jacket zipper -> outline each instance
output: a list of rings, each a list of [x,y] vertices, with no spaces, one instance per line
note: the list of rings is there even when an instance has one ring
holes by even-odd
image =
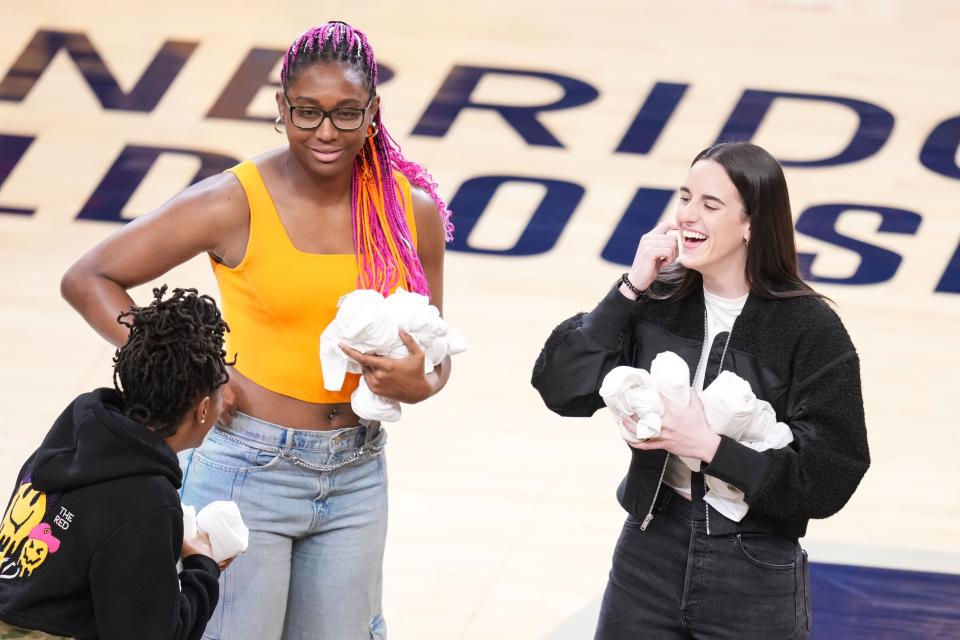
[[[654,495],[653,500],[648,511],[643,520],[640,527],[640,531],[645,531],[647,527],[654,517],[652,513],[654,508],[660,491],[663,485],[663,480],[670,456],[668,451],[663,465],[657,487]]]
[[[709,513],[710,509],[709,504],[704,501],[705,510],[706,516],[706,532],[709,537],[710,534],[710,522]],[[705,476],[703,476],[704,483],[705,485]]]
[[[645,531],[647,527],[654,517],[652,513],[661,488],[669,460],[670,453],[668,452],[660,475],[660,479],[650,507],[641,524],[640,530]],[[739,313],[731,325],[726,339],[717,372],[722,371],[723,364],[736,322],[739,318]],[[709,511],[709,504],[705,503],[706,513],[706,529],[707,535],[710,535]],[[707,311],[705,306],[704,311],[704,343],[708,335],[707,318]],[[700,367],[703,365],[703,342],[701,345],[701,356],[696,370],[694,376],[694,381],[698,375]],[[704,488],[706,491],[705,478],[704,478]]]

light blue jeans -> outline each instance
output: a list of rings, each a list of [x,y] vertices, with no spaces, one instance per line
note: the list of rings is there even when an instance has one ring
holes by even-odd
[[[292,430],[238,413],[229,426],[216,425],[197,450],[180,455],[184,474],[183,503],[200,509],[214,500],[235,500],[250,531],[248,551],[240,555],[220,577],[220,601],[202,637],[213,640],[380,640],[387,636],[381,610],[383,556],[387,525],[387,475],[383,451],[387,434],[376,424],[329,431]]]

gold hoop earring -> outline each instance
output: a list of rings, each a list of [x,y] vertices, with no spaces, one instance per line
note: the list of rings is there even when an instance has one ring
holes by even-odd
[[[379,133],[379,125],[374,121],[369,125],[367,132],[367,137],[372,139],[376,137]]]
[[[275,120],[273,126],[274,130],[280,134],[285,134],[285,124],[283,118],[279,115]]]

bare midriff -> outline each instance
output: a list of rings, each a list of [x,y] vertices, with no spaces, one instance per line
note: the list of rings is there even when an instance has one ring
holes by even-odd
[[[264,388],[231,368],[230,375],[236,395],[236,407],[238,411],[264,421],[272,423],[286,428],[308,430],[330,430],[355,426],[359,424],[359,418],[353,411],[349,403],[311,403],[280,394]]]

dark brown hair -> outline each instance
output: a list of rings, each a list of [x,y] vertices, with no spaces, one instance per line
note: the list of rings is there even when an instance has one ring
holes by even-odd
[[[722,166],[742,199],[746,215],[750,222],[750,241],[747,248],[746,277],[751,293],[764,298],[782,298],[802,296],[824,297],[803,281],[799,273],[792,215],[787,184],[780,164],[763,148],[748,142],[717,144],[699,153],[690,166],[702,160],[711,160]],[[651,298],[662,299],[685,296],[700,284],[702,275],[677,263],[663,269],[648,293]]]
[[[170,298],[162,300],[168,286],[153,289],[154,299],[147,307],[134,307],[118,316],[118,322],[129,328],[129,337],[125,345],[118,349],[114,357],[114,384],[124,401],[124,413],[130,418],[148,426],[165,438],[175,434],[180,421],[201,397],[211,394],[228,380],[227,366],[234,363],[225,361],[224,333],[229,330],[212,297],[198,294],[196,289],[174,289]]]

